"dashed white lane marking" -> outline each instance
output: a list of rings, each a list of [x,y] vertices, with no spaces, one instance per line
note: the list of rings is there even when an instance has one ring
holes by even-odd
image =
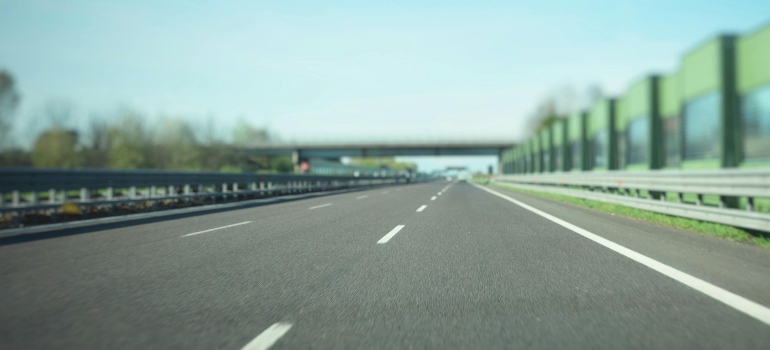
[[[382,244],[386,243],[402,229],[406,226],[404,225],[398,225],[387,234],[380,239],[377,243],[378,244]]]
[[[320,208],[330,206],[333,204],[331,203],[325,203],[327,204],[317,205],[319,206],[310,207],[309,210],[317,209]]]
[[[422,212],[427,206],[428,205],[423,205],[417,209],[416,212]]]
[[[369,196],[367,195],[363,195],[356,198],[357,199],[361,199],[366,198]]]
[[[442,193],[443,192],[438,192],[437,196],[438,195],[441,195]]]
[[[476,184],[470,183],[474,186],[506,200],[547,219],[635,261],[717,300],[766,324],[770,326],[770,309],[764,306],[690,275],[604,238],[521,202],[498,192]]]
[[[186,237],[200,234],[217,230],[233,227],[250,223],[253,221],[246,221],[240,223],[224,226],[196,232],[192,233],[190,233],[180,236],[181,237]]]
[[[438,197],[434,196],[432,198],[431,196],[431,201],[433,201]]]
[[[381,194],[387,194],[390,192],[386,191],[382,191],[384,192],[381,192]]]
[[[241,350],[267,350],[288,331],[293,325],[289,323],[276,323],[264,331],[245,346]]]

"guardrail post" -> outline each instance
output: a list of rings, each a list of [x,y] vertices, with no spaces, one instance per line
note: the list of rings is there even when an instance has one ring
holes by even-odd
[[[29,201],[31,205],[35,205],[39,204],[39,193],[36,191],[32,191],[29,198]]]
[[[233,197],[236,202],[238,199],[238,194],[239,188],[238,183],[233,183],[232,187],[233,187],[232,193],[233,191]]]
[[[273,186],[272,182],[269,182],[267,183],[268,193],[271,197],[273,193],[272,190]]]
[[[185,206],[190,206],[190,196],[192,191],[191,190],[191,185],[187,184],[186,183],[183,187],[183,195],[185,196],[183,201]]]
[[[48,194],[48,202],[49,204],[53,204],[57,202],[56,194],[57,196],[57,194],[55,189],[49,189]]]
[[[176,192],[176,187],[173,185],[169,185],[167,189],[166,197],[168,197],[169,204],[169,208],[173,208],[175,206],[176,198],[172,198],[179,196]]]
[[[15,211],[11,213],[12,217],[12,224],[13,228],[18,228],[21,226],[20,219],[20,213],[17,211]]]
[[[754,211],[754,197],[748,197],[747,199],[747,203],[746,207],[747,211]]]
[[[20,193],[18,190],[14,190],[13,192],[12,190],[12,206],[16,207],[20,206]]]
[[[88,217],[88,206],[86,205],[80,205],[81,215],[82,219],[87,219]]]
[[[263,182],[259,182],[259,194],[260,196],[264,196],[265,183]]]
[[[106,189],[106,193],[105,196],[108,201],[112,201],[114,198],[114,189],[113,187],[109,187]],[[110,203],[112,204],[108,204],[108,210],[111,215],[114,213],[114,204]]]
[[[700,206],[701,205],[703,204],[703,195],[701,194],[697,194],[696,197],[696,205]]]

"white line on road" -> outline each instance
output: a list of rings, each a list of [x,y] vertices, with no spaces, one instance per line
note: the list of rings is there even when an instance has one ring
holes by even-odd
[[[433,201],[438,197],[434,196],[432,198],[431,196],[431,201]]]
[[[417,209],[416,212],[422,212],[427,206],[428,205],[423,205]]]
[[[267,350],[288,331],[293,325],[289,323],[276,323],[264,331],[245,346],[241,350]]]
[[[402,229],[406,226],[404,225],[398,225],[387,234],[380,239],[377,243],[378,244],[382,244],[386,243]]]
[[[366,198],[369,196],[367,195],[363,195],[356,198],[357,199],[361,199]]]
[[[441,195],[442,193],[443,192],[438,192],[438,195]]]
[[[219,227],[206,230],[187,234],[180,236],[181,237],[186,237],[200,234],[213,231],[242,225],[247,224],[252,222],[250,221],[245,221],[245,222]]]
[[[388,194],[388,191],[384,191],[382,192],[380,193],[382,194]]]
[[[317,205],[319,206],[310,207],[309,210],[317,209],[320,208],[330,206],[333,204],[331,203],[325,203],[327,204]]]
[[[474,186],[506,200],[547,219],[635,261],[690,287],[725,304],[770,326],[770,309],[764,306],[690,275],[604,238],[558,218],[498,192],[470,182]]]

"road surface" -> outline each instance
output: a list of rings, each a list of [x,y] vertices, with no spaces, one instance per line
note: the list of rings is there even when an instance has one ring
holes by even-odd
[[[692,348],[767,349],[770,343],[770,319],[763,319],[770,306],[770,253],[762,248],[704,236],[491,187],[486,188],[462,182],[441,181],[335,194],[273,204],[69,229],[55,232],[0,238],[0,349],[243,349],[352,348],[532,348],[547,349]]]

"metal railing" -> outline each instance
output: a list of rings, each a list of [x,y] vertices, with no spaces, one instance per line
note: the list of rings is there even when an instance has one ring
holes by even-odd
[[[503,175],[495,177],[496,182],[505,183],[522,189],[553,193],[618,204],[659,213],[724,224],[751,229],[770,232],[770,214],[756,211],[756,200],[770,198],[770,169],[753,170],[747,169],[720,169],[707,171],[642,171],[638,172],[616,171],[593,173],[546,173]],[[707,205],[704,196],[715,197],[715,205]],[[692,203],[688,203],[687,198],[692,198]]]
[[[345,176],[294,175],[288,174],[235,174],[208,172],[187,172],[143,170],[139,171],[99,170],[71,170],[16,168],[0,168],[0,215],[13,215],[13,227],[19,227],[21,216],[28,213],[42,213],[50,216],[51,221],[56,221],[66,205],[73,206],[86,215],[92,207],[105,208],[111,213],[116,205],[126,205],[135,210],[137,202],[148,206],[154,211],[161,202],[167,207],[216,203],[300,193],[335,190],[369,186],[405,183],[416,180],[402,177],[372,178]]]

